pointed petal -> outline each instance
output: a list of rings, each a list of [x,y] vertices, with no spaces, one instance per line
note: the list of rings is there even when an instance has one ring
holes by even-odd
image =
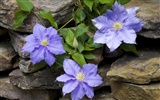
[[[85,81],[89,86],[93,87],[100,86],[98,85],[102,84],[102,82],[103,82],[101,77],[97,74],[95,75],[96,74],[91,74],[87,76],[86,75]]]
[[[57,30],[52,27],[48,27],[50,28],[46,28],[46,34],[48,35],[52,35],[50,36],[57,34]]]
[[[86,83],[82,83],[85,93],[87,96],[87,97],[92,99],[94,95],[94,91],[92,87],[88,86]]]
[[[65,72],[70,75],[76,76],[76,75],[80,70],[80,68],[78,64],[74,61],[70,59],[65,59],[63,63],[63,67]]]
[[[80,83],[76,88],[71,94],[72,100],[81,100],[85,94],[85,92],[82,85]]]
[[[26,43],[22,48],[22,52],[30,53],[34,51],[34,49],[39,47],[39,44],[35,42],[33,43],[34,42],[30,43]]]
[[[56,78],[56,80],[62,82],[66,82],[72,79],[72,80],[75,79],[73,76],[66,74],[64,74]]]
[[[43,35],[46,28],[40,24],[36,23],[36,24],[33,28],[33,34],[35,37],[35,38],[39,39],[39,40],[43,38]]]
[[[82,68],[83,72],[86,74],[91,74],[89,73],[96,74],[97,74],[97,67],[98,69],[97,65],[93,64],[85,64]]]
[[[45,62],[48,62],[46,63],[50,66],[52,66],[56,59],[55,58],[53,54],[52,54],[47,50],[45,50],[45,54],[44,58]]]
[[[131,7],[133,8],[126,9],[130,17],[135,17],[136,15],[136,11],[140,8],[138,7]]]
[[[36,42],[36,39],[33,34],[29,34],[31,35],[29,35],[24,39],[28,42]]]
[[[92,21],[96,28],[97,27],[100,31],[105,32],[110,28],[112,27],[110,26],[112,26],[110,22],[107,18],[108,17],[101,15],[103,16],[100,16],[92,20]]]
[[[109,20],[111,20],[116,21],[118,16],[115,14],[116,13],[111,10],[107,10],[107,11],[106,15]]]
[[[64,85],[62,89],[63,93],[64,96],[66,93],[70,93],[71,92],[78,86],[79,82],[76,80],[70,80],[68,81],[64,84]]]
[[[34,50],[34,51],[30,53],[30,58],[33,64],[35,64],[43,60],[44,58],[44,48],[42,47],[40,47]]]
[[[123,42],[131,44],[136,44],[136,38],[137,36],[134,30],[128,29],[123,29],[122,31],[121,29],[119,36],[120,34],[123,40]]]
[[[97,30],[94,36],[94,43],[98,43],[105,44],[106,42],[105,33],[100,32],[102,31]]]

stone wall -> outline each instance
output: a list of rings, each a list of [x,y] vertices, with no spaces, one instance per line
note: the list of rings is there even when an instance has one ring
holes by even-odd
[[[92,100],[160,100],[160,91],[159,87],[160,77],[160,45],[159,47],[160,39],[160,0],[131,0],[131,2],[125,5],[126,8],[138,6],[139,8],[137,15],[144,23],[142,31],[138,33],[137,42],[137,48],[139,52],[139,57],[132,54],[127,54],[122,51],[118,49],[111,53],[107,49],[107,47],[105,47],[99,51],[96,51],[95,53],[99,59],[95,62],[99,65],[98,73],[102,76],[103,80],[103,84],[95,89],[95,96]],[[61,89],[64,84],[55,81],[56,77],[62,74],[63,72],[62,70],[58,71],[46,66],[44,68],[34,69],[28,54],[20,51],[25,43],[24,38],[28,35],[32,33],[32,28],[36,22],[38,22],[37,17],[31,14],[22,27],[17,29],[13,29],[12,25],[15,12],[18,10],[16,0],[2,0],[0,3],[0,95],[1,99],[14,100],[12,99],[21,100],[71,100],[69,95],[62,97]],[[36,0],[32,0],[35,6],[34,10],[38,11],[43,9],[50,10],[55,18],[56,22],[60,25],[64,23],[71,18],[71,11],[74,5],[74,0]],[[45,20],[43,21],[47,27],[50,24]],[[82,100],[89,100],[85,96]]]

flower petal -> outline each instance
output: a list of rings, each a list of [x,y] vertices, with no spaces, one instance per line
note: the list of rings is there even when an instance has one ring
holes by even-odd
[[[89,86],[85,83],[82,83],[83,87],[85,91],[85,95],[86,94],[88,98],[93,98],[94,94],[94,92],[93,88]]]
[[[92,20],[93,23],[100,31],[105,32],[110,28],[112,27],[111,23],[107,18],[106,16],[102,15]]]
[[[35,42],[30,42],[32,43],[26,43],[22,48],[22,52],[30,53],[34,51],[34,49],[39,47],[40,45],[39,44]]]
[[[52,35],[50,36],[57,34],[57,30],[52,27],[48,27],[50,28],[46,28],[46,34],[48,35]]]
[[[89,73],[97,74],[97,67],[98,69],[97,65],[93,64],[85,64],[82,68],[82,69],[85,74],[91,74]]]
[[[36,24],[33,28],[33,34],[35,37],[36,38],[40,40],[43,38],[43,35],[46,28],[43,26],[37,23]]]
[[[28,42],[37,42],[36,39],[33,34],[29,34],[31,35],[29,35],[24,39]]]
[[[70,59],[65,59],[63,62],[63,66],[64,70],[67,74],[72,75],[76,77],[76,75],[80,70],[80,68],[78,64],[74,61]]]
[[[48,65],[51,66],[52,66],[56,59],[55,58],[53,54],[52,54],[47,50],[45,50],[45,53],[44,57],[45,63],[46,61]]]
[[[136,15],[136,11],[140,8],[138,7],[131,7],[133,8],[126,9],[129,15],[129,17],[135,17]]]
[[[101,32],[102,31],[97,30],[94,36],[94,43],[98,43],[105,44],[106,42],[106,37],[105,39],[106,34]]]
[[[44,58],[44,52],[45,52],[43,47],[40,47],[34,50],[34,51],[30,53],[30,58],[33,64],[35,64],[43,60]]]
[[[56,78],[56,80],[62,82],[66,82],[72,79],[72,80],[75,79],[73,76],[66,74],[64,74]]]
[[[101,75],[95,74],[97,75],[93,74],[91,74],[86,77],[84,82],[86,82],[89,86],[93,87],[100,86],[98,85],[102,84],[102,82],[103,82],[101,77],[99,76]]]
[[[116,13],[111,10],[107,10],[106,15],[109,20],[111,20],[116,21],[118,16],[115,14]]]
[[[85,94],[85,92],[82,85],[80,83],[71,94],[72,100],[81,100]]]
[[[71,92],[78,86],[79,82],[76,80],[70,80],[68,81],[64,84],[64,85],[62,89],[63,93],[64,96],[66,93],[70,93]]]
[[[131,44],[136,44],[136,38],[137,36],[134,30],[128,29],[123,28],[125,29],[121,30],[119,34],[120,34],[123,40],[123,42]]]

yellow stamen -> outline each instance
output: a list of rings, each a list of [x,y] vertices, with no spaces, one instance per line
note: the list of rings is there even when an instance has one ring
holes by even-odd
[[[47,46],[48,44],[48,40],[47,39],[43,39],[41,42],[42,47],[43,46]]]
[[[76,77],[77,80],[79,81],[83,81],[84,79],[85,78],[83,73],[81,72],[79,72]]]
[[[122,24],[119,22],[115,22],[113,26],[115,30],[120,30],[122,28]]]

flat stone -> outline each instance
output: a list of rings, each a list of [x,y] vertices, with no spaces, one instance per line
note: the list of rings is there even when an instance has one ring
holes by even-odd
[[[160,29],[156,29],[158,30],[143,30],[137,34],[147,38],[155,39],[159,39],[160,37]]]
[[[32,73],[37,71],[45,67],[47,66],[43,66],[41,67],[37,65],[36,67],[32,64],[31,60],[25,59],[21,59],[19,63],[19,67],[22,72],[27,73]]]
[[[2,41],[4,42],[0,42],[0,71],[4,71],[7,70],[12,69],[15,61],[13,59],[13,57],[14,59],[17,54],[14,50],[12,46],[10,45],[9,41]]]
[[[128,83],[117,81],[111,81],[112,95],[118,100],[160,100],[160,84],[158,81],[157,83],[153,83],[145,85],[138,85],[130,83]]]
[[[143,28],[146,29],[150,29],[155,30],[160,29],[160,10],[159,12],[160,8],[160,0],[131,0],[130,2],[125,5],[125,7],[129,8],[132,7],[137,7],[135,6],[139,7],[139,10],[137,12],[137,17],[141,19],[142,20],[144,24]]]
[[[12,100],[55,100],[57,93],[56,91],[52,90],[35,89],[29,90],[24,90],[18,87],[11,84],[10,81],[9,77],[4,77],[2,78],[1,76],[0,81],[0,97],[6,98],[7,100],[11,99]]]
[[[11,44],[14,48],[17,53],[18,53],[20,57],[25,58],[30,58],[29,53],[22,52],[22,48],[26,42],[25,40],[25,36],[26,38],[27,34],[22,34],[17,32],[11,31],[9,31],[9,34],[11,38]]]
[[[63,24],[68,21],[71,17],[72,11],[74,4],[75,0],[29,0],[33,3],[34,7],[34,12],[37,13],[42,10],[46,10],[51,12],[55,20],[58,24],[58,25]],[[14,19],[15,14],[19,9],[18,5],[17,4],[16,0],[1,0],[0,3],[0,26],[4,27],[8,29],[14,30],[12,26]],[[32,32],[32,29],[36,22],[40,23],[39,19],[32,13],[31,13],[28,18],[24,21],[24,25],[20,28],[16,29],[16,31],[27,32]],[[42,20],[43,23],[47,26],[49,26],[50,25],[48,21],[46,20]]]
[[[10,80],[12,84],[17,86],[23,89],[61,89],[63,85],[63,84],[58,82],[57,80],[56,82],[56,78],[62,74],[62,71],[58,70],[55,71],[53,68],[45,68],[45,69],[38,71],[34,73],[28,74],[23,73],[18,69],[15,70],[11,72],[9,76],[10,76]]]
[[[119,59],[111,65],[111,69],[107,72],[107,75],[110,80],[118,81],[122,81],[127,82],[138,84],[148,84],[153,81],[160,81],[160,52],[156,50],[150,49],[145,49],[147,50],[143,50],[139,51],[139,57],[130,55],[123,56],[123,57]]]

